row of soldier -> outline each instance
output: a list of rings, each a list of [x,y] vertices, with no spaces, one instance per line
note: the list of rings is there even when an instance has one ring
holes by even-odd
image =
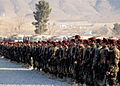
[[[5,57],[6,58],[11,60],[12,61],[20,62],[31,65],[34,69],[36,68],[45,72],[60,78],[70,78],[77,83],[84,84],[84,83],[89,86],[105,86],[107,82],[110,86],[116,85],[116,82],[120,83],[120,74],[119,70],[120,64],[119,62],[120,58],[120,40],[115,41],[117,40],[103,38],[103,40],[94,38],[95,37],[90,38],[87,40],[82,40],[79,35],[76,35],[75,38],[67,41],[66,40],[62,41],[56,42],[50,40],[46,41],[40,41],[32,43],[28,42],[30,41],[14,43],[10,42],[1,42],[0,45],[0,55]]]

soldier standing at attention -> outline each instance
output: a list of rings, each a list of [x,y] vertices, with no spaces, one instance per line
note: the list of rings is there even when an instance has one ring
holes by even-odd
[[[96,60],[95,71],[96,83],[98,85],[99,85],[98,81],[99,79],[98,75],[99,77],[99,69],[100,71],[99,66],[98,64],[100,60],[100,51],[102,47],[101,44],[102,44],[102,40],[100,39],[96,39],[96,48],[97,46],[96,51]]]
[[[103,38],[102,47],[100,50],[100,59],[98,63],[99,69],[100,71],[98,76],[99,80],[98,79],[100,86],[104,86],[105,85],[104,80],[107,80],[105,79],[107,68],[108,68],[107,61],[108,57],[109,59],[109,53],[108,52],[109,50],[107,46],[108,42],[109,41],[105,38]]]
[[[84,72],[85,76],[84,74],[85,78],[85,82],[87,86],[91,85],[90,84],[89,74],[90,75],[89,73],[91,73],[88,71],[92,70],[90,68],[90,64],[89,66],[90,60],[89,61],[90,57],[90,51],[89,40],[84,40],[85,52],[85,53],[82,63],[84,67]]]
[[[84,70],[83,72],[84,68],[82,64],[83,59],[85,54],[85,49],[83,45],[83,40],[79,39],[78,38],[78,43],[76,49],[76,54],[75,58],[76,56],[75,60],[74,65],[75,63],[75,75],[74,73],[76,82],[76,83],[80,84],[78,83],[83,84],[84,82]]]
[[[90,81],[90,84],[91,86],[95,85],[95,80],[96,82],[95,77],[95,73],[96,67],[95,69],[96,63],[96,49],[97,51],[96,46],[96,38],[92,37],[93,38],[89,38],[90,43],[89,41],[90,45],[90,48],[91,46],[90,51],[90,66],[91,70],[89,71],[90,73],[89,77],[90,76],[91,83]]]
[[[63,75],[67,77],[68,71],[69,73],[69,65],[68,52],[68,43],[70,42],[66,41],[62,41],[62,43],[63,49],[62,47],[63,51],[63,60],[62,58],[63,66]]]
[[[71,79],[73,77],[73,73],[74,65],[75,58],[76,46],[75,39],[72,39],[70,43],[69,50],[68,48],[68,52],[69,56],[68,54],[69,64],[69,73],[68,75]]]
[[[120,53],[118,49],[116,47],[116,41],[112,39],[108,42],[110,43],[109,56],[108,61],[107,59],[107,64],[109,64],[109,66],[106,74],[108,75],[108,82],[110,86],[116,85],[117,75],[117,74],[119,70],[118,63],[119,63]]]

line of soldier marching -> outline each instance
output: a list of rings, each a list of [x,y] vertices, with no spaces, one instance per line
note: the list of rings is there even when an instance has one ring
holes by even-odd
[[[120,59],[120,40],[116,40],[103,38],[103,40],[94,38],[95,37],[90,38],[86,40],[82,40],[78,34],[77,36],[76,34],[75,39],[67,40],[56,42],[50,40],[46,41],[30,42],[29,41],[23,42],[19,42],[15,43],[11,42],[0,42],[0,55],[5,57],[6,58],[12,60],[10,61],[15,61],[19,63],[21,62],[27,64],[31,65],[34,69],[37,68],[38,70],[42,70],[44,73],[48,73],[56,77],[57,78],[58,77],[62,79],[65,78],[71,78],[72,80],[73,81],[82,85],[85,83],[88,86],[106,86],[106,82],[107,83],[111,86],[113,86],[120,82],[120,73],[119,69],[120,65],[119,61]]]

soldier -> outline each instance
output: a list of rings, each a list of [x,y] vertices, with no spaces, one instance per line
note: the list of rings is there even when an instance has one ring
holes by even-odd
[[[83,45],[83,40],[82,39],[78,39],[78,43],[76,49],[76,53],[75,60],[74,65],[75,63],[75,77],[76,83],[80,83],[83,84],[84,82],[84,68],[82,64],[83,59],[85,54],[85,49]]]
[[[55,55],[58,48],[57,47],[55,42],[53,40],[52,42],[49,49],[49,59],[48,60],[49,64],[49,68],[50,72],[49,70],[50,74],[56,74],[57,71],[56,68],[57,70],[56,65],[56,60],[55,62],[56,58]]]
[[[98,85],[99,85],[99,81],[98,83],[99,77],[98,79],[99,75],[99,69],[100,71],[99,66],[98,64],[100,60],[100,51],[102,47],[101,44],[102,44],[102,40],[100,39],[96,39],[96,48],[97,46],[96,51],[96,58],[95,71],[96,83]]]
[[[37,66],[36,60],[37,61],[36,59],[37,57],[36,53],[37,51],[36,51],[37,47],[36,48],[36,43],[31,42],[31,55],[33,58],[33,68],[34,70]],[[38,51],[39,52],[40,52],[40,50]]]
[[[72,39],[70,43],[70,46],[68,48],[68,56],[69,64],[68,62],[69,68],[69,72],[68,77],[72,78],[73,76],[74,68],[75,54],[76,50],[76,46],[75,39]]]
[[[43,62],[43,58],[42,60],[43,56],[43,52],[44,53],[43,49],[44,47],[44,43],[42,49],[39,45],[38,47],[38,42],[34,42],[34,49],[35,47],[34,51],[34,55],[35,65],[38,71],[40,71],[41,68],[42,70],[43,64],[42,66]]]
[[[107,46],[108,42],[109,41],[105,38],[103,38],[102,47],[100,50],[100,59],[98,63],[98,67],[100,71],[99,72],[98,79],[100,80],[98,80],[100,84],[100,86],[103,86],[107,83],[103,81],[106,81],[106,72],[108,67],[107,62],[108,57],[109,59],[109,53],[108,52],[109,50]]]
[[[120,53],[118,49],[116,47],[116,41],[111,39],[109,42],[110,44],[109,54],[109,58],[107,60],[107,64],[109,64],[108,71],[107,69],[108,81],[110,86],[116,85],[117,75],[117,74],[119,70],[118,64],[119,62],[120,54],[119,56]]]
[[[69,65],[68,52],[68,45],[69,41],[64,40],[63,42],[62,40],[62,46],[63,54],[61,62],[62,62],[61,67],[62,65],[62,75],[66,77],[67,79],[67,75],[69,71]]]
[[[76,43],[79,41],[77,40],[81,38],[80,35],[75,35],[75,39]]]
[[[90,60],[89,64],[91,69],[89,72],[90,72],[89,78],[91,79],[90,85],[95,85],[96,83],[95,70],[96,72],[96,54],[97,50],[96,45],[96,38],[92,37],[93,38],[89,38],[90,43],[89,41],[90,45],[90,48],[91,46],[90,51],[90,57],[89,62]]]
[[[90,74],[89,73],[91,72],[89,72],[91,69],[89,64],[90,62],[89,58],[90,60],[90,51],[89,40],[84,40],[85,52],[85,53],[82,63],[84,67],[84,71],[85,77],[84,75],[85,79],[84,78],[86,85],[90,85],[90,80],[89,76]]]
[[[117,47],[120,51],[120,40],[117,40]]]
[[[57,60],[58,64],[57,63],[58,67],[57,65],[58,74],[58,77],[62,79],[64,75],[63,72],[64,72],[63,65],[64,64],[63,57],[63,49],[62,42],[60,40],[58,43],[58,48],[56,52],[56,55],[54,56],[57,56]]]
[[[49,50],[50,46],[49,45],[51,44],[51,40],[48,40],[47,43],[44,48],[44,55],[43,62],[44,60],[43,64],[44,62],[43,67],[43,71],[46,73],[49,71],[48,66],[49,53]],[[42,50],[41,54],[43,52]]]

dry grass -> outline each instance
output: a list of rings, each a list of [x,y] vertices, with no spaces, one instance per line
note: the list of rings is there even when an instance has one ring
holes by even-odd
[[[112,30],[114,22],[112,23],[94,23],[92,27],[88,28],[80,28],[76,27],[76,25],[81,24],[91,24],[86,21],[82,21],[84,22],[65,22],[67,23],[56,22],[56,25],[63,24],[68,25],[72,25],[75,27],[71,28],[59,28],[55,26],[47,29],[49,30],[45,33],[43,34],[58,35],[73,35],[77,34],[84,35],[92,35],[90,34],[83,34],[86,32],[95,31],[98,33],[93,35],[97,36],[95,35],[104,36],[102,35],[107,36],[105,35],[109,36],[113,36],[115,35]],[[15,34],[19,34],[17,33],[27,35],[34,34],[35,27],[31,24],[31,22],[32,20],[25,19],[19,18],[17,20],[17,18],[13,20],[14,19],[6,18],[0,18],[0,35],[9,36]],[[103,27],[105,24],[107,28],[106,31],[107,29],[107,34],[106,34],[104,29],[100,27]],[[20,28],[19,27],[18,29],[19,25],[21,25]]]

